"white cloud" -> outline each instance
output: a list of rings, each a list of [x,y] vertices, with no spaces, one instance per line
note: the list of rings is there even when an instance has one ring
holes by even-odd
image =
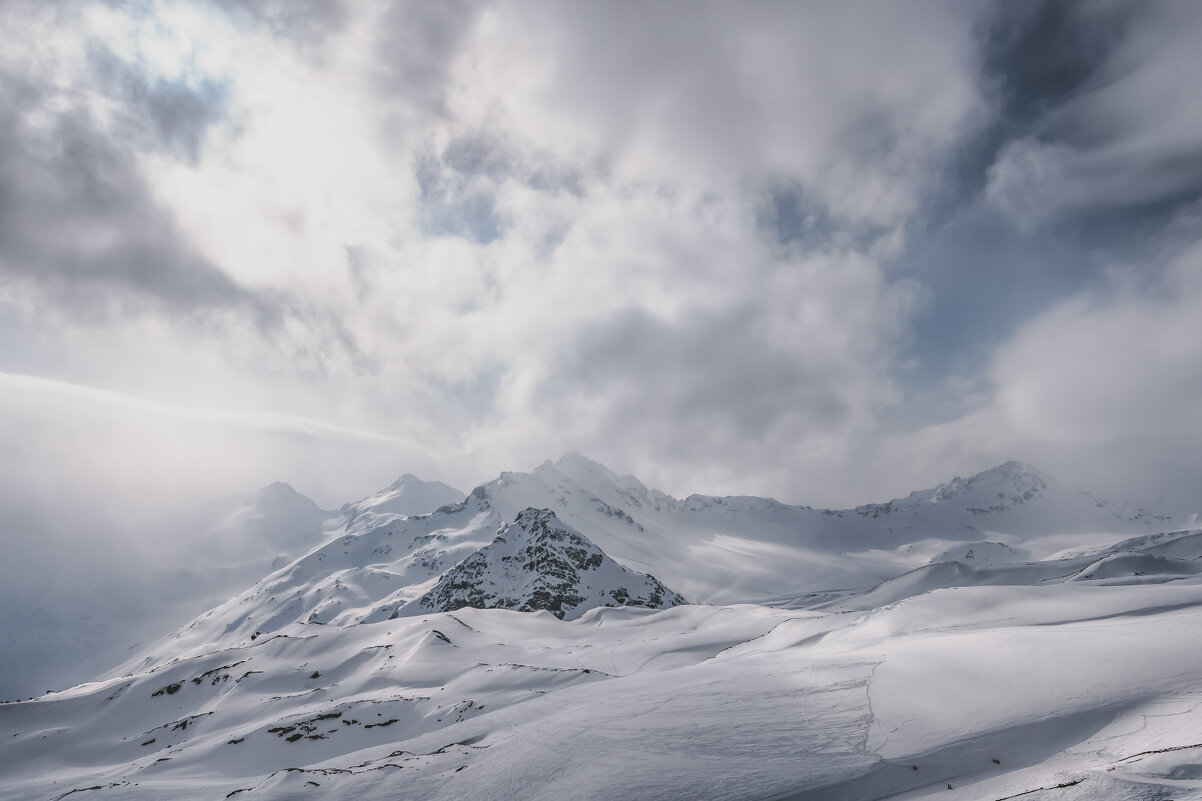
[[[471,56],[461,61],[454,107],[461,116],[492,120],[546,151],[561,153],[577,164],[594,164],[618,181],[644,181],[703,193],[770,176],[796,178],[849,224],[894,226],[912,213],[940,155],[981,122],[984,108],[972,75],[973,46],[968,8],[951,4],[801,6],[787,5],[660,4],[653,7],[598,5],[560,7],[535,4],[493,10],[473,31]]]
[[[936,481],[950,463],[982,468],[1010,457],[1032,462],[1077,485],[1182,514],[1202,509],[1197,482],[1197,454],[1202,451],[1202,407],[1193,401],[1202,394],[1202,247],[1196,243],[1166,265],[1165,277],[1150,287],[1124,283],[1110,290],[1081,294],[1032,319],[996,350],[987,371],[989,386],[980,407],[961,418],[886,438],[873,461],[887,473],[920,475]]]
[[[413,436],[486,472],[539,460],[574,445],[632,465],[680,489],[702,474],[714,486],[789,493],[794,471],[827,460],[896,396],[886,364],[901,340],[916,289],[883,275],[875,254],[895,245],[937,162],[983,112],[972,79],[970,20],[955,9],[927,3],[904,13],[781,8],[738,15],[719,5],[700,14],[665,8],[637,13],[596,7],[569,14],[533,5],[484,12],[409,6],[360,14],[323,40],[320,61],[285,39],[214,16],[179,25],[110,19],[130,60],[139,52],[183,53],[228,84],[226,117],[209,129],[201,158],[193,164],[159,152],[139,156],[138,168],[190,243],[239,284],[274,299],[279,321],[266,328],[225,315],[195,343],[173,325],[157,340],[114,328],[89,334],[96,347],[125,354],[112,369],[149,394],[179,401],[194,394],[206,405],[252,408]],[[814,241],[779,243],[761,221],[770,186],[783,183],[803,191],[825,217]],[[646,320],[650,337],[603,365],[613,384],[589,391],[587,355],[623,343],[622,320]],[[405,31],[443,30],[444,49],[423,55]],[[638,404],[638,391],[659,382],[659,402]],[[163,56],[152,60],[164,74],[184,69]],[[710,341],[724,352],[710,355],[692,341]],[[157,376],[138,371],[136,363],[158,365]],[[619,429],[658,435],[616,437]],[[700,468],[705,453],[724,455]],[[885,69],[903,58],[909,70]]]
[[[978,6],[932,2],[901,5],[390,5],[355,6],[315,39],[299,15],[283,28],[265,11],[223,15],[220,4],[158,3],[141,16],[108,6],[76,25],[26,9],[54,34],[42,57],[53,77],[54,97],[30,113],[52,133],[67,111],[90,110],[93,136],[145,192],[135,213],[100,231],[117,241],[142,225],[161,234],[144,248],[156,257],[179,249],[222,290],[205,310],[187,308],[187,284],[168,285],[175,305],[148,306],[139,294],[172,272],[148,267],[72,299],[36,291],[43,274],[25,269],[1,312],[54,362],[54,375],[180,406],[240,409],[421,442],[440,477],[463,485],[577,447],[674,490],[753,491],[820,503],[862,502],[897,484],[884,473],[867,480],[861,462],[875,457],[883,413],[905,400],[896,375],[923,287],[881,266],[902,250],[966,140],[991,119],[979,82]],[[1193,125],[1189,109],[1165,109],[1170,129],[1154,142],[1146,82],[1179,84],[1171,68],[1193,57],[1158,11],[1115,57],[1115,77],[1044,121],[1048,136],[1025,135],[1002,149],[986,193],[996,206],[1032,230],[1063,211],[1093,204],[1112,186],[1121,202],[1156,196],[1176,184],[1143,174],[1139,153],[1187,152]],[[222,87],[220,112],[197,134],[196,158],[122,137],[144,110],[89,72],[88,46],[102,46],[134,77]],[[1016,337],[994,360],[996,429],[1032,443],[1073,429],[1022,411],[1061,391],[1014,368],[1039,352]],[[1088,305],[1063,307],[1062,319],[1104,327],[1141,324]],[[1084,120],[1098,121],[1096,142],[1055,136]],[[1072,426],[1105,425],[1104,409],[1070,417]],[[95,303],[122,312],[81,320]],[[1,63],[26,71],[26,51]],[[1170,41],[1162,63],[1147,43]]]

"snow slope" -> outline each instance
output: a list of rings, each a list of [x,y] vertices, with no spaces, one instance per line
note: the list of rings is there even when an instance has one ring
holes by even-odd
[[[595,609],[570,622],[544,612],[466,609],[343,627],[294,624],[276,635],[25,702],[0,706],[1,800],[54,799],[80,789],[88,799],[563,799],[785,799],[962,798],[1111,799],[1202,798],[1202,662],[1181,637],[1202,627],[1202,583],[1195,577],[1164,584],[1106,586],[1070,582],[1036,587],[972,587],[940,590],[856,615],[755,606]]]
[[[1182,530],[1125,541],[1117,545],[1046,560],[1005,562],[990,560],[975,564],[971,560],[957,561],[943,558],[887,581],[865,592],[811,604],[809,608],[844,611],[866,610],[890,604],[939,589],[972,586],[1032,586],[1058,582],[1080,581],[1146,584],[1172,581],[1202,573],[1202,530]]]
[[[1193,634],[1202,626],[1202,530],[1167,530],[1162,519],[1066,489],[1032,468],[1014,463],[883,504],[829,512],[753,498],[672,498],[573,454],[527,474],[508,473],[428,515],[400,514],[385,492],[345,507],[325,542],[95,682],[26,702],[0,705],[0,799],[494,799],[977,799],[1202,799],[1202,660]],[[779,596],[780,604],[689,605],[646,571],[682,578],[705,599]],[[624,600],[648,605],[591,608]]]

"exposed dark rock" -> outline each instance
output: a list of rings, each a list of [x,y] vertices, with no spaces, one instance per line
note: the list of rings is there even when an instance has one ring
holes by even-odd
[[[513,522],[501,528],[493,543],[467,557],[444,575],[437,585],[417,602],[422,609],[447,612],[464,607],[514,609],[520,611],[548,611],[562,619],[571,612],[601,605],[628,605],[658,608],[687,603],[652,576],[637,573],[615,563],[582,534],[563,523],[549,509],[528,509],[520,513]]]

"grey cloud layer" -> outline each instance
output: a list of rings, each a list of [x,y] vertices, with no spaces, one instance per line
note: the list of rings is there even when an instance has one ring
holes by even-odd
[[[157,206],[132,162],[126,144],[98,128],[86,110],[48,111],[48,97],[24,75],[0,75],[0,89],[4,95],[0,109],[0,268],[11,279],[34,284],[85,317],[103,313],[108,305],[124,300],[112,291],[158,300],[176,312],[254,302],[228,275],[196,253],[174,228],[170,214]],[[181,129],[181,120],[171,110],[171,99],[158,96],[163,123],[170,127],[167,138],[196,136]],[[35,129],[29,120],[48,116],[51,120]]]
[[[1027,134],[1006,144],[989,172],[988,198],[1025,229],[1051,223],[1066,215],[1086,215],[1100,212],[1149,210],[1160,219],[1171,217],[1174,209],[1198,199],[1202,185],[1202,121],[1188,98],[1202,63],[1196,36],[1202,25],[1202,12],[1193,4],[1163,4],[1136,7],[1095,4],[1058,12],[1070,18],[1061,24],[1079,31],[1081,45],[1092,45],[1092,57],[1080,46],[1083,64],[1069,62],[1061,70],[1082,67],[1078,82],[1039,109]]]

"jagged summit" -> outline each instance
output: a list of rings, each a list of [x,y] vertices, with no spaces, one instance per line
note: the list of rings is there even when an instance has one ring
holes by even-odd
[[[415,611],[453,611],[462,607],[515,609],[519,611],[547,610],[559,618],[573,618],[597,606],[639,606],[659,609],[686,603],[683,597],[669,589],[652,576],[632,571],[614,562],[583,534],[559,520],[550,509],[526,508],[500,530],[491,544],[468,557],[442,576],[437,584],[413,605]]]

